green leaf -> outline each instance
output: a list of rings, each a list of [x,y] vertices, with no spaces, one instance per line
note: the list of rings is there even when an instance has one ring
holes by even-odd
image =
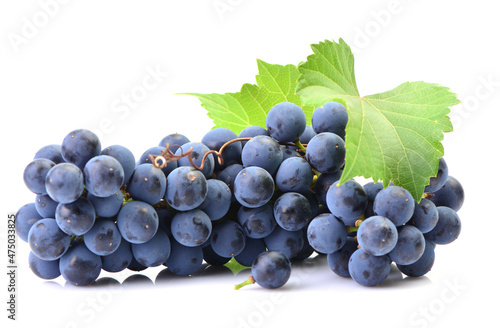
[[[309,122],[314,108],[310,106],[303,106],[300,97],[295,93],[299,72],[296,66],[292,65],[276,65],[267,63],[261,60],[257,60],[258,70],[258,74],[256,77],[256,84],[244,84],[239,92],[232,93],[218,94],[182,93],[185,95],[191,95],[199,98],[203,107],[207,110],[207,114],[213,121],[215,125],[214,128],[222,127],[227,128],[238,134],[243,129],[249,126],[253,125],[265,127],[266,115],[273,106],[281,102],[291,102],[300,106],[304,111]]]
[[[244,266],[237,262],[233,256],[230,261],[225,264],[224,265],[230,269],[235,276],[240,272],[247,269],[252,268],[250,267]]]
[[[314,54],[309,56],[306,62],[299,64],[300,75],[297,91],[304,103],[319,106],[329,101],[337,101],[343,103],[348,111],[349,119],[346,129],[346,164],[339,183],[343,183],[356,176],[371,178],[375,181],[382,181],[385,187],[392,181],[396,185],[406,188],[418,202],[430,178],[437,173],[439,159],[444,153],[442,144],[443,132],[452,132],[452,125],[447,115],[450,111],[449,107],[459,103],[454,93],[450,92],[448,88],[435,84],[423,82],[406,82],[389,91],[364,97],[359,96],[354,75],[354,58],[348,45],[341,38],[339,42],[326,41],[312,46]]]

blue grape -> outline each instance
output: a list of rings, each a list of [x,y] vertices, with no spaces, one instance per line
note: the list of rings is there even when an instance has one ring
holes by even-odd
[[[398,269],[404,274],[411,277],[419,277],[424,275],[430,271],[434,263],[435,257],[435,252],[431,242],[425,239],[425,248],[423,253],[421,257],[415,262],[411,264],[407,265],[397,265]]]
[[[130,263],[127,268],[128,269],[132,271],[138,272],[147,269],[147,267],[141,264],[132,256],[132,259]]]
[[[33,224],[28,233],[28,242],[32,252],[38,257],[44,260],[55,260],[61,258],[68,249],[71,241],[71,237],[63,232],[59,227],[54,219],[47,218],[39,220]]]
[[[148,157],[151,155],[161,155],[162,153],[165,149],[164,147],[157,146],[148,149],[142,154],[137,163],[136,167],[142,164],[154,164],[154,162]],[[171,161],[167,162],[166,166],[161,169],[165,176],[166,178],[176,167],[177,169],[178,165],[177,161]],[[159,165],[163,162],[159,161]],[[170,149],[171,153],[172,152],[174,151]]]
[[[324,213],[314,218],[307,228],[307,238],[309,243],[313,248],[315,250],[320,253],[327,254],[337,251],[345,244],[347,237],[347,231],[343,222],[331,214],[329,213]]]
[[[184,144],[189,143],[190,141],[187,137],[183,135],[178,133],[173,133],[175,134],[170,134],[163,138],[160,142],[158,146],[163,147],[161,148],[165,149],[167,144],[169,144],[169,150],[173,153],[175,154],[176,150],[181,146]]]
[[[266,247],[265,243],[263,239],[259,239],[247,238],[245,243],[245,247],[243,249],[238,255],[234,257],[236,261],[240,264],[244,266],[251,267],[253,262],[258,255],[263,252],[266,251]]]
[[[17,212],[15,216],[15,223],[16,221],[15,229],[17,234],[24,242],[28,242],[28,235],[31,228],[35,223],[43,218],[38,212],[34,203],[30,203],[21,207]]]
[[[308,144],[311,139],[317,134],[311,126],[307,125],[304,131],[300,137],[299,139],[302,144]]]
[[[237,201],[243,206],[253,208],[262,206],[268,202],[272,198],[274,191],[274,181],[269,172],[262,168],[254,166],[242,169],[237,175],[234,181],[234,195]]]
[[[431,200],[436,206],[444,206],[449,207],[458,212],[462,206],[464,202],[464,190],[461,184],[455,177],[449,176],[445,184],[442,188],[435,192]]]
[[[170,255],[171,251],[171,246],[170,241],[166,233],[162,230],[158,230],[156,234],[153,238],[146,242],[141,244],[134,244],[131,246],[133,255],[136,260],[141,264],[147,267],[155,267],[160,265],[167,261]]]
[[[243,230],[248,237],[256,239],[263,238],[267,236],[273,232],[277,223],[274,218],[273,209],[270,204],[266,204],[262,206],[255,208],[249,208],[242,206],[240,208],[237,215],[237,219]]]
[[[166,232],[169,237],[172,237],[171,228],[171,223],[175,214],[175,212],[167,208],[158,208],[160,209],[156,209],[159,219],[159,229],[161,229]]]
[[[326,102],[323,106],[316,108],[313,114],[311,122],[313,128],[316,133],[329,132],[334,133],[343,139],[345,139],[345,130],[348,120],[348,116],[346,108],[341,104],[337,102]]]
[[[93,195],[89,193],[87,196],[87,200],[91,203],[94,208],[95,212],[98,217],[110,218],[116,216],[121,208],[123,201],[123,193],[119,191],[108,197],[98,197]]]
[[[61,147],[61,153],[63,158],[66,162],[74,164],[83,171],[86,163],[93,157],[100,155],[101,151],[101,144],[97,136],[91,131],[83,129],[79,129],[71,132],[64,138]]]
[[[424,235],[426,239],[440,245],[448,244],[452,242],[457,239],[461,231],[461,221],[456,211],[448,207],[442,206],[437,206],[438,214],[438,221],[435,227],[430,231]]]
[[[238,255],[244,249],[246,241],[246,237],[243,230],[239,224],[235,222],[230,220],[226,220],[221,222],[214,225],[211,237],[210,243],[214,251],[219,255],[223,257],[233,257]]]
[[[86,246],[90,251],[97,255],[101,256],[105,256],[111,254],[117,250],[122,240],[121,235],[114,221],[107,219],[100,219],[95,222],[93,227],[85,234],[83,239]]]
[[[266,117],[266,125],[269,135],[280,142],[295,142],[303,133],[306,126],[306,118],[304,112],[298,105],[288,102],[282,102],[272,107]]]
[[[377,183],[371,182],[364,184],[363,187],[367,194],[368,199],[367,206],[364,212],[365,219],[366,218],[376,215],[374,212],[373,207],[373,203],[376,196],[382,189],[383,191],[383,184],[380,182]]]
[[[203,258],[208,264],[216,266],[221,266],[225,264],[230,261],[231,257],[223,257],[219,255],[218,255],[213,249],[209,242],[207,246],[202,248],[203,254]]]
[[[129,242],[133,244],[138,244],[146,242],[154,236],[158,228],[159,222],[158,215],[152,206],[144,202],[138,201],[132,201],[123,205],[117,217],[117,226],[122,237]]]
[[[325,206],[327,204],[326,201],[327,193],[330,188],[330,186],[339,180],[343,171],[339,169],[339,171],[329,174],[324,173],[319,175],[315,183],[314,188],[315,197],[319,203]]]
[[[55,201],[48,195],[36,195],[35,202],[35,207],[38,213],[44,218],[55,218],[55,212],[57,207],[59,203]]]
[[[241,156],[242,162],[245,167],[255,166],[260,167],[268,171],[272,175],[274,175],[283,160],[283,156],[281,148],[278,142],[273,138],[266,136],[256,136],[248,141],[242,151]]]
[[[122,271],[128,267],[132,263],[133,256],[131,248],[131,244],[124,239],[122,239],[117,249],[112,253],[108,255],[101,256],[102,264],[102,269],[109,272],[118,272]]]
[[[256,283],[262,287],[270,289],[273,289],[281,287],[289,280],[291,273],[291,265],[289,259],[282,253],[275,251],[265,251],[258,255],[253,262],[251,270],[252,276]]]
[[[290,259],[291,259],[298,255],[303,248],[305,242],[304,239],[304,233],[302,230],[294,231],[288,231],[278,226],[277,226],[271,234],[264,238],[268,250],[273,250],[278,251],[286,255]]]
[[[335,134],[328,132],[324,132],[319,134],[318,134],[311,139],[307,146],[306,153],[306,159],[313,168],[321,173],[333,173],[341,169],[345,162],[345,152],[346,154],[345,144],[341,137]]]
[[[363,221],[359,227],[357,233],[357,241],[363,250],[368,253],[375,256],[379,256],[387,254],[394,249],[398,240],[398,232],[393,222],[386,218],[381,216],[373,216]]]
[[[137,166],[129,182],[127,190],[129,193],[131,198],[135,200],[143,201],[152,205],[156,204],[162,199],[165,194],[167,182],[165,175],[161,169],[157,168],[152,164],[142,164]]]
[[[334,273],[342,277],[349,278],[350,276],[348,266],[349,260],[353,253],[358,249],[358,245],[356,241],[355,241],[353,237],[347,237],[344,245],[339,249],[327,255],[327,261],[329,266]]]
[[[46,179],[46,189],[49,196],[55,201],[61,203],[70,203],[75,201],[82,195],[84,188],[84,179],[82,171],[78,167],[73,164],[67,163],[56,164],[47,174]]]
[[[65,204],[59,204],[56,209],[55,218],[59,228],[67,234],[79,236],[84,234],[90,230],[94,224],[96,216],[95,211],[91,203],[87,199],[82,197],[74,202]]]
[[[268,136],[269,136],[269,134],[265,128],[258,126],[250,126],[245,128],[239,133],[238,138],[252,138],[259,135]],[[242,147],[244,147],[247,142],[248,141],[241,141]]]
[[[29,163],[25,169],[23,175],[23,179],[25,184],[30,191],[34,193],[43,195],[48,193],[45,186],[45,181],[47,174],[50,169],[56,165],[55,163],[47,159],[36,159]]]
[[[181,276],[185,276],[193,274],[200,270],[202,266],[203,262],[203,251],[201,246],[195,247],[188,247],[181,244],[174,240],[171,240],[171,252],[169,257],[164,264],[167,266],[168,270],[177,275]]]
[[[358,283],[364,286],[368,286],[369,287],[381,284],[389,275],[391,268],[391,261],[388,255],[378,256],[371,255],[361,248],[355,251],[350,258],[348,266],[350,276]]]
[[[365,189],[358,183],[352,179],[339,186],[338,181],[333,183],[328,190],[326,197],[326,201],[328,208],[332,214],[343,221],[347,225],[353,226],[355,222],[364,211],[368,203],[368,199]]]
[[[201,205],[207,196],[208,191],[207,182],[203,173],[191,167],[185,166],[181,166],[172,171],[167,178],[167,186],[165,195],[165,199],[170,206],[179,211],[189,211]]]
[[[279,167],[277,171],[275,179],[277,187],[283,192],[288,192],[293,191],[300,192],[309,189],[312,183],[313,179],[313,174],[312,169],[308,162],[301,157],[292,157],[283,161]]]
[[[212,224],[210,219],[206,213],[198,209],[182,212],[178,212],[174,217],[171,224],[171,229],[172,235],[176,241],[185,246],[191,247],[200,246],[207,241],[211,234],[212,230]]]
[[[245,168],[240,164],[233,164],[228,166],[218,173],[217,178],[218,179],[226,183],[226,185],[230,188],[232,195],[231,199],[234,201],[236,200],[234,196],[234,181],[239,172]]]
[[[294,231],[300,230],[306,226],[312,218],[312,209],[309,200],[304,196],[295,192],[288,192],[279,197],[274,204],[273,210],[275,219],[278,225],[285,229],[285,230]]]
[[[298,152],[298,148],[290,146],[282,145],[280,145],[283,155],[283,161],[284,161],[289,158],[294,157],[302,157],[300,153]]]
[[[411,218],[413,214],[415,206],[414,200],[410,193],[404,188],[396,186],[389,186],[377,194],[374,201],[373,208],[376,215],[385,217],[392,221],[396,226],[400,226],[408,222]]]
[[[89,285],[97,279],[101,271],[102,266],[102,262],[100,257],[88,250],[84,243],[78,243],[71,246],[67,253],[59,260],[59,268],[62,276],[70,285],[81,286]]]
[[[302,249],[299,252],[296,256],[290,259],[290,261],[295,262],[299,262],[304,261],[304,260],[309,258],[315,251],[312,247],[308,242],[304,242]],[[307,239],[306,232],[304,232],[305,236]]]
[[[116,159],[121,165],[124,172],[124,185],[127,184],[136,166],[135,162],[135,158],[132,152],[127,148],[123,146],[119,145],[114,145],[107,147],[102,150],[101,155],[107,155],[112,157]]]
[[[196,166],[201,167],[204,155],[211,150],[207,146],[202,143],[198,142],[190,142],[182,145],[175,153],[175,155],[179,156],[188,152],[192,148],[190,155],[193,162]],[[215,162],[213,154],[209,154],[206,158],[203,165],[203,169],[201,171],[206,178],[210,178],[215,168]],[[185,166],[192,166],[189,160],[188,156],[184,156],[177,161],[178,167]]]
[[[427,199],[423,198],[418,204],[415,200],[415,205],[414,212],[411,218],[408,222],[408,224],[412,225],[419,229],[422,233],[426,233],[432,230],[436,225],[438,221],[439,216],[438,211],[436,207],[433,202]]]
[[[53,144],[52,145],[48,145],[41,148],[37,151],[33,159],[37,159],[42,158],[47,159],[57,164],[64,162],[64,160],[61,154],[61,145]]]
[[[30,252],[28,260],[30,268],[34,274],[40,278],[48,280],[56,278],[60,276],[59,263],[59,259],[55,260],[47,261],[39,258],[32,252]]]
[[[214,150],[219,151],[224,144],[238,137],[234,132],[226,128],[215,128],[206,133],[201,140],[202,144],[206,145],[210,150]],[[219,164],[218,160],[215,161],[215,167],[218,172],[225,167],[232,164],[237,164],[241,163],[242,143],[238,141],[232,143],[224,148],[224,149],[221,153],[223,161],[223,165]]]
[[[99,155],[88,161],[84,168],[85,186],[90,194],[100,197],[108,197],[119,191],[124,182],[124,172],[120,163],[113,157],[106,155]]]
[[[446,162],[443,157],[439,159],[438,170],[436,176],[430,178],[429,184],[425,188],[425,192],[427,193],[431,193],[435,192],[443,187],[447,180],[448,176],[448,167]]]
[[[229,210],[231,204],[232,196],[231,190],[229,188],[223,181],[215,179],[209,179],[207,182],[207,187],[208,191],[205,199],[199,207],[202,210],[209,216],[212,221],[215,221],[223,217]]]
[[[398,237],[396,245],[392,251],[388,254],[391,260],[398,264],[403,265],[407,265],[416,262],[422,255],[424,251],[425,247],[425,242],[424,237],[421,231],[415,227],[410,225],[406,225],[398,228]]]

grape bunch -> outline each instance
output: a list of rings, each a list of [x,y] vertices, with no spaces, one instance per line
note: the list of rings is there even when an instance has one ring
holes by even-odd
[[[303,260],[315,255],[325,255],[332,271],[339,276],[348,277],[365,286],[379,285],[388,277],[392,261],[407,276],[422,276],[430,270],[434,262],[434,247],[455,241],[462,227],[457,212],[463,204],[464,194],[460,183],[448,174],[446,162],[441,158],[437,176],[430,179],[424,198],[415,201],[407,190],[391,184],[384,189],[381,183],[372,182],[362,185],[353,179],[343,184],[338,184],[345,164],[345,129],[348,119],[347,111],[341,103],[329,102],[314,110],[311,126],[307,126],[305,114],[299,106],[286,102],[274,106],[267,115],[266,128],[251,125],[237,135],[229,129],[217,128],[206,133],[200,142],[192,141],[182,134],[169,134],[155,146],[148,149],[137,160],[129,149],[118,144],[103,148],[98,137],[89,130],[81,129],[70,132],[59,145],[48,145],[39,150],[24,171],[24,181],[29,190],[36,194],[34,201],[20,208],[16,216],[17,235],[30,246],[29,265],[33,272],[42,279],[53,279],[61,275],[70,284],[80,286],[92,284],[102,271],[117,272],[127,269],[137,271],[162,265],[178,276],[195,274],[205,262],[211,265],[223,265],[232,259],[244,266],[252,267],[252,275],[248,283],[257,283],[266,289],[284,286],[291,274],[291,262]]]

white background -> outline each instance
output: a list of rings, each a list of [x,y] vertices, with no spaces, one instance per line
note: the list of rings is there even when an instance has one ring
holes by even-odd
[[[197,99],[174,94],[182,92],[219,93],[238,91],[242,83],[255,83],[256,58],[275,64],[300,63],[311,53],[309,45],[327,39],[343,38],[355,51],[356,78],[361,95],[387,91],[405,81],[435,82],[450,87],[463,103],[451,110],[456,132],[446,136],[444,143],[450,173],[463,183],[467,201],[459,213],[463,224],[462,234],[456,242],[437,249],[435,267],[424,279],[403,279],[396,275],[378,288],[365,288],[331,273],[324,260],[309,262],[304,268],[295,268],[290,282],[280,290],[268,291],[253,285],[235,292],[232,285],[245,279],[246,275],[209,274],[183,279],[155,279],[162,268],[147,269],[143,273],[158,284],[119,288],[67,288],[61,278],[49,284],[32,274],[27,264],[29,248],[18,240],[18,321],[14,323],[6,319],[7,276],[2,274],[0,289],[2,326],[9,321],[9,327],[108,327],[112,326],[227,327],[287,327],[294,326],[407,327],[498,326],[498,210],[497,162],[500,79],[499,14],[493,1],[481,0],[470,2],[418,0],[340,1],[250,1],[243,0],[168,1],[3,1],[0,6],[0,105],[2,116],[1,222],[1,263],[6,263],[6,214],[35,199],[23,185],[22,172],[37,150],[47,144],[60,143],[66,134],[76,128],[101,129],[102,145],[121,144],[132,150],[138,158],[145,149],[156,145],[165,135],[178,131],[197,141],[213,126]],[[158,71],[157,82],[144,94],[136,93],[152,70]],[[121,282],[132,273],[109,275]],[[136,101],[125,104],[126,96]]]

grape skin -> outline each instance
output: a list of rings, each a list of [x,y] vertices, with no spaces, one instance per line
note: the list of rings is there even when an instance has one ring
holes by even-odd
[[[365,252],[375,256],[381,256],[387,254],[394,249],[398,240],[398,232],[395,225],[387,218],[380,216],[372,216],[361,223],[357,233],[358,243]]]
[[[275,251],[264,251],[258,255],[253,262],[251,272],[252,272],[252,276],[256,283],[265,288],[272,289],[278,288],[284,285],[289,280],[291,273],[291,265],[289,259],[282,253]]]
[[[400,226],[408,222],[411,218],[414,212],[415,204],[414,200],[410,193],[402,187],[394,186],[389,186],[378,193],[374,200],[373,209],[376,215],[385,217],[392,221],[396,226]]]
[[[74,202],[65,204],[59,204],[56,209],[55,218],[58,225],[62,231],[69,235],[74,235],[79,236],[84,234],[90,230],[93,226],[96,218],[95,210],[91,203],[87,199],[82,197]]]
[[[24,182],[28,189],[34,193],[42,195],[48,194],[45,185],[45,181],[47,174],[50,169],[56,165],[55,163],[47,159],[36,159],[29,163],[26,167],[23,174],[23,178]]]
[[[73,245],[64,256],[59,260],[59,268],[62,276],[70,285],[81,286],[89,285],[97,279],[102,269],[102,262],[100,257],[89,250],[87,248],[82,242]]]
[[[175,209],[181,211],[188,211],[194,209],[202,204],[206,197],[208,192],[207,181],[203,173],[191,167],[185,166],[181,166],[172,171],[167,178],[167,184],[165,196],[167,203]]]
[[[217,254],[223,257],[232,257],[236,256],[242,252],[245,246],[246,242],[246,237],[241,226],[237,223],[231,220],[227,220],[219,223],[214,226],[212,234],[210,241],[212,248]]]
[[[84,188],[84,179],[82,171],[78,167],[73,164],[67,163],[62,163],[54,166],[48,171],[45,182],[47,193],[54,201],[61,203],[70,203],[75,201],[82,195]]]
[[[234,195],[236,199],[241,205],[252,208],[263,206],[265,204],[270,200],[274,192],[274,181],[271,175],[265,170],[259,167],[249,167],[241,170],[237,175],[234,181]]]
[[[70,245],[71,237],[63,232],[59,227],[54,219],[47,218],[36,221],[30,229],[28,235],[28,242],[32,252],[38,257],[47,261],[59,259],[66,253]]]
[[[99,155],[88,161],[84,168],[85,186],[90,193],[99,197],[108,197],[119,191],[124,182],[124,172],[120,163],[113,157],[106,155]]]
[[[283,160],[283,156],[281,148],[278,142],[273,138],[266,136],[256,136],[248,141],[244,147],[241,154],[242,163],[245,167],[256,166],[260,167],[268,171],[272,175],[274,175]]]
[[[167,184],[167,179],[161,169],[157,168],[152,164],[146,164],[148,163],[137,166],[129,182],[127,190],[132,198],[136,200],[143,201],[151,205],[158,203],[165,195]]]
[[[122,237],[129,242],[133,244],[146,242],[154,236],[158,228],[159,222],[158,215],[152,206],[144,202],[138,201],[131,201],[124,205],[118,214],[117,219],[117,226]]]
[[[113,253],[119,248],[122,238],[117,226],[114,221],[107,219],[99,219],[94,225],[84,236],[84,242],[88,249],[95,254],[100,256],[104,256],[109,255]]]
[[[347,234],[345,226],[340,220],[331,214],[327,213],[323,213],[313,219],[307,228],[307,238],[312,248],[320,253],[327,254],[335,252],[344,246],[347,238]]]
[[[25,242],[28,242],[28,235],[31,228],[35,223],[43,218],[36,209],[35,203],[28,203],[20,208],[15,215],[16,219],[16,223],[15,227],[16,233],[19,237],[19,238]]]
[[[309,200],[304,196],[295,192],[288,192],[280,196],[275,203],[273,209],[275,219],[279,226],[288,231],[296,231],[305,227],[312,218],[312,209]]]
[[[368,198],[366,193],[362,186],[357,182],[352,179],[341,185],[339,185],[339,181],[334,182],[330,187],[326,195],[326,201],[328,208],[332,214],[339,218],[347,225],[354,226],[355,221],[358,220],[359,215],[363,213],[368,203]]]
[[[308,144],[306,151],[306,158],[312,168],[322,173],[333,173],[341,169],[345,162],[345,156],[346,150],[344,141],[338,135],[328,132],[323,132],[313,137]]]
[[[281,142],[295,142],[303,133],[306,126],[306,118],[304,112],[298,105],[288,102],[284,102],[273,106],[266,116],[266,127],[270,136]]]
[[[210,219],[206,213],[198,209],[187,211],[179,212],[175,215],[171,223],[171,229],[172,235],[176,241],[185,246],[191,247],[200,246],[207,241],[211,234],[212,230],[212,224]]]
[[[329,132],[336,134],[343,139],[345,139],[345,130],[348,120],[348,116],[346,108],[341,104],[337,102],[326,102],[323,106],[316,108],[313,114],[312,119],[312,127],[316,133]]]
[[[69,133],[62,142],[61,147],[61,155],[66,162],[74,164],[83,171],[86,164],[92,157],[98,156],[101,152],[101,143],[97,136],[91,131],[83,129],[78,129]]]
[[[350,258],[348,266],[350,276],[361,285],[369,287],[375,286],[381,284],[389,275],[391,268],[391,261],[388,255],[376,256],[370,254],[361,249],[359,249],[354,252]]]

